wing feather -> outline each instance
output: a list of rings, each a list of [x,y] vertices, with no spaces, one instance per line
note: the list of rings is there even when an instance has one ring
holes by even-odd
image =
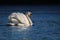
[[[17,13],[16,15],[18,20],[22,23],[27,24],[29,24],[29,22],[26,16],[27,15],[25,15],[22,13]]]

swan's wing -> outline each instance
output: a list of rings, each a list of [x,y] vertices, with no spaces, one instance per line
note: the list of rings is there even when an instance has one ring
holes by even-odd
[[[29,24],[29,22],[26,16],[22,13],[18,13],[17,12],[16,17],[20,22],[25,24]]]
[[[10,15],[8,17],[9,20],[14,17],[15,19],[16,13],[15,12]]]

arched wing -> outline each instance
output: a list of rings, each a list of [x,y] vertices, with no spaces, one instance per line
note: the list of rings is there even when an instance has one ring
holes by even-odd
[[[17,13],[16,16],[17,20],[20,20],[18,21],[25,24],[29,24],[29,22],[26,16],[22,13]]]

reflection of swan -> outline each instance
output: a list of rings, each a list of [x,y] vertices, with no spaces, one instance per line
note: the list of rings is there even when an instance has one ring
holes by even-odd
[[[33,24],[30,18],[28,17],[32,15],[31,12],[27,12],[25,15],[22,13],[16,12],[18,13],[12,13],[8,18],[10,21],[9,25],[15,26],[13,25],[24,26],[32,26]]]

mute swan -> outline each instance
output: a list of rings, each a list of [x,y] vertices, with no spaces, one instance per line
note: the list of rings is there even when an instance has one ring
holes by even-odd
[[[23,26],[23,27],[26,26],[32,26],[33,24],[29,16],[33,15],[32,14],[31,12],[28,12],[25,14],[17,12],[18,13],[15,12],[13,13],[12,14],[8,16],[9,21],[10,21],[9,25],[14,26],[14,25]]]

